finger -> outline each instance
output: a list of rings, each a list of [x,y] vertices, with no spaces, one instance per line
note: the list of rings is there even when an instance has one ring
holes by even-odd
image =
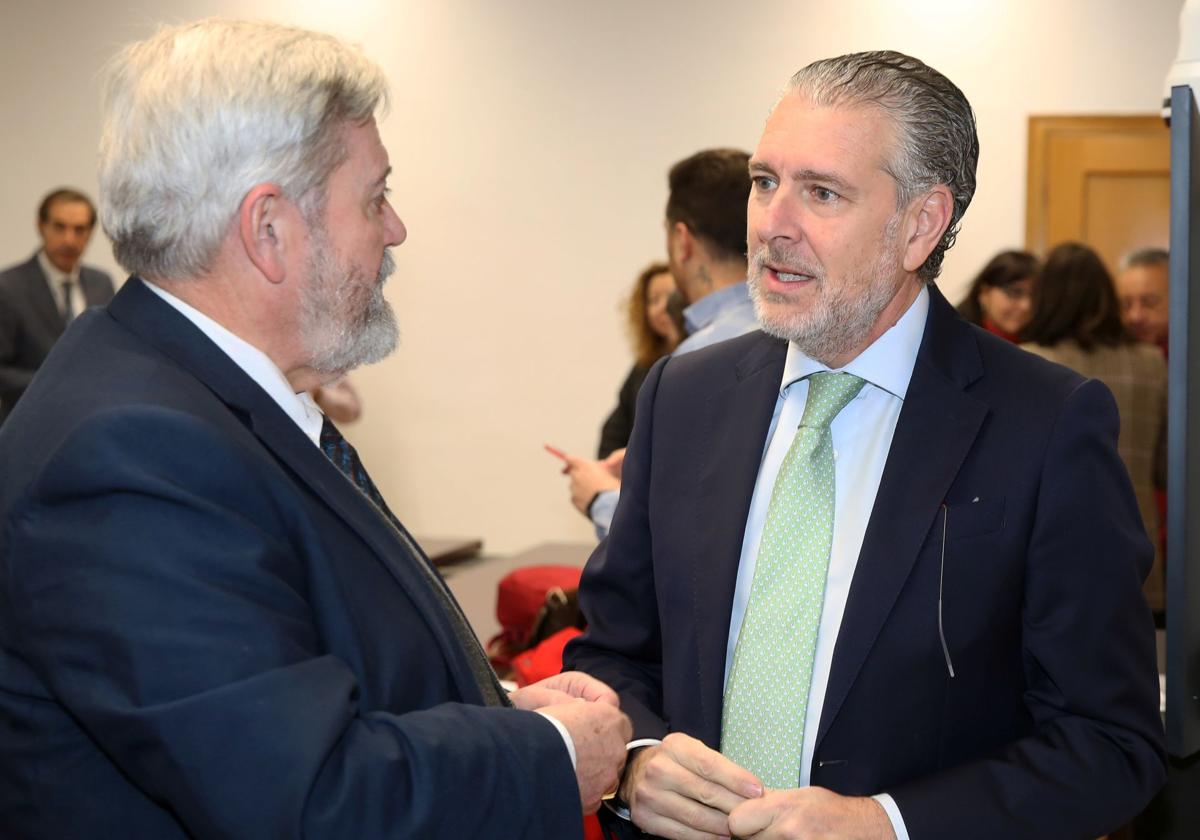
[[[672,834],[665,834],[654,827],[655,823],[670,823],[705,836],[728,836],[730,831],[726,812],[705,805],[685,795],[672,791],[647,788],[640,791],[631,814],[640,827],[653,834],[664,836],[676,836]],[[658,825],[659,830],[666,826]]]
[[[723,786],[695,773],[673,760],[671,753],[660,753],[645,766],[645,778],[648,789],[679,795],[689,802],[718,813],[723,817],[747,799]],[[676,813],[677,818],[683,815]]]
[[[564,691],[550,686],[536,684],[518,689],[508,695],[516,708],[524,710],[535,710],[547,706],[572,701],[576,697]]]
[[[543,444],[543,447],[547,452],[555,457],[565,461],[567,457],[566,453],[556,447],[549,444]]]
[[[667,752],[682,766],[704,779],[714,782],[740,797],[751,798],[761,797],[765,789],[760,780],[751,773],[694,738],[676,733],[668,736],[663,745]]]
[[[740,838],[751,838],[769,828],[774,822],[779,810],[780,804],[774,796],[755,799],[749,799],[729,813],[728,821],[730,832]]]
[[[620,707],[619,697],[613,689],[603,682],[590,675],[576,671],[572,671],[559,674],[544,681],[550,687],[591,702],[605,703],[616,708]]]

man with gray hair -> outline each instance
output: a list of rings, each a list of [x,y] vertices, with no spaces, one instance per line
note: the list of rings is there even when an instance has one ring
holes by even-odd
[[[771,112],[750,163],[748,234],[751,292],[763,331],[657,364],[642,388],[612,531],[585,569],[579,597],[590,628],[568,648],[566,662],[612,684],[634,723],[635,740],[610,821],[622,837],[648,833],[674,838],[1054,838],[1100,836],[1137,814],[1165,778],[1152,619],[1139,587],[1153,558],[1117,447],[1114,399],[1102,384],[1045,362],[963,321],[933,285],[974,191],[978,144],[972,110],[958,87],[919,60],[893,52],[871,52],[818,61],[797,73]]]
[[[1129,333],[1137,340],[1156,345],[1166,352],[1169,330],[1169,252],[1161,248],[1152,247],[1138,250],[1127,255],[1122,261],[1116,279],[1117,292],[1121,307],[1122,319]]]
[[[406,231],[388,199],[388,159],[373,118],[387,92],[381,70],[357,51],[327,36],[271,24],[209,21],[162,30],[123,51],[108,71],[100,164],[101,218],[119,261],[134,274],[107,308],[80,315],[0,434],[0,834],[30,838],[99,837],[561,838],[581,836],[582,818],[618,780],[630,727],[611,689],[583,674],[565,674],[508,695],[500,686],[450,591],[384,501],[354,450],[306,392],[393,350],[396,322],[381,290]]]

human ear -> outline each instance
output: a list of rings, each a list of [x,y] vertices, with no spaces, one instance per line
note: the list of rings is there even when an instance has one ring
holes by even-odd
[[[282,283],[286,275],[288,250],[291,244],[288,240],[294,225],[289,210],[294,210],[277,184],[263,183],[255,186],[245,196],[238,210],[238,231],[242,246],[249,260],[270,283]]]
[[[903,267],[906,271],[915,272],[921,267],[940,241],[950,224],[953,213],[953,201],[949,189],[944,185],[937,185],[919,199],[910,217],[903,261]]]

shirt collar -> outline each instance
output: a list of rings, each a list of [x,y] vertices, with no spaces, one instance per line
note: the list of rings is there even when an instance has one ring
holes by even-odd
[[[741,282],[714,292],[691,304],[683,310],[684,321],[689,335],[707,326],[713,322],[722,310],[729,306],[749,299],[749,292],[747,283]]]
[[[44,248],[37,251],[37,259],[44,275],[56,288],[66,279],[78,284],[81,261],[77,261],[71,272],[67,273],[63,272],[49,260]]]
[[[929,291],[923,284],[917,297],[898,321],[855,358],[839,370],[853,374],[903,400],[906,394],[924,331],[929,308]],[[805,355],[794,343],[789,343],[781,387],[781,396],[795,382],[812,374],[831,369]]]
[[[294,392],[283,373],[267,355],[198,310],[151,282],[143,281],[146,287],[178,311],[199,329],[276,402],[279,406],[300,428],[307,437],[319,446],[323,415],[307,392]]]

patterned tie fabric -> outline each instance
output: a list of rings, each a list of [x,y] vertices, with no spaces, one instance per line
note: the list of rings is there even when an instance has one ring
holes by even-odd
[[[63,318],[64,324],[70,324],[74,317],[73,294],[74,283],[70,279],[66,279],[61,282],[61,287],[63,295]]]
[[[461,648],[465,653],[473,675],[487,706],[512,706],[507,693],[500,685],[495,674],[466,618],[441,577],[423,558],[394,514],[390,511],[378,489],[366,471],[356,451],[327,417],[323,421],[320,437],[320,446],[327,457],[357,486],[394,528],[402,542],[409,548],[416,565],[424,574],[429,585],[446,613]]]
[[[722,753],[755,774],[770,788],[789,789],[798,785],[806,712],[832,542],[834,515],[834,457],[829,424],[861,389],[864,381],[850,374],[825,372],[811,375],[803,417],[777,476],[764,523],[748,603],[736,645],[723,705]]]

